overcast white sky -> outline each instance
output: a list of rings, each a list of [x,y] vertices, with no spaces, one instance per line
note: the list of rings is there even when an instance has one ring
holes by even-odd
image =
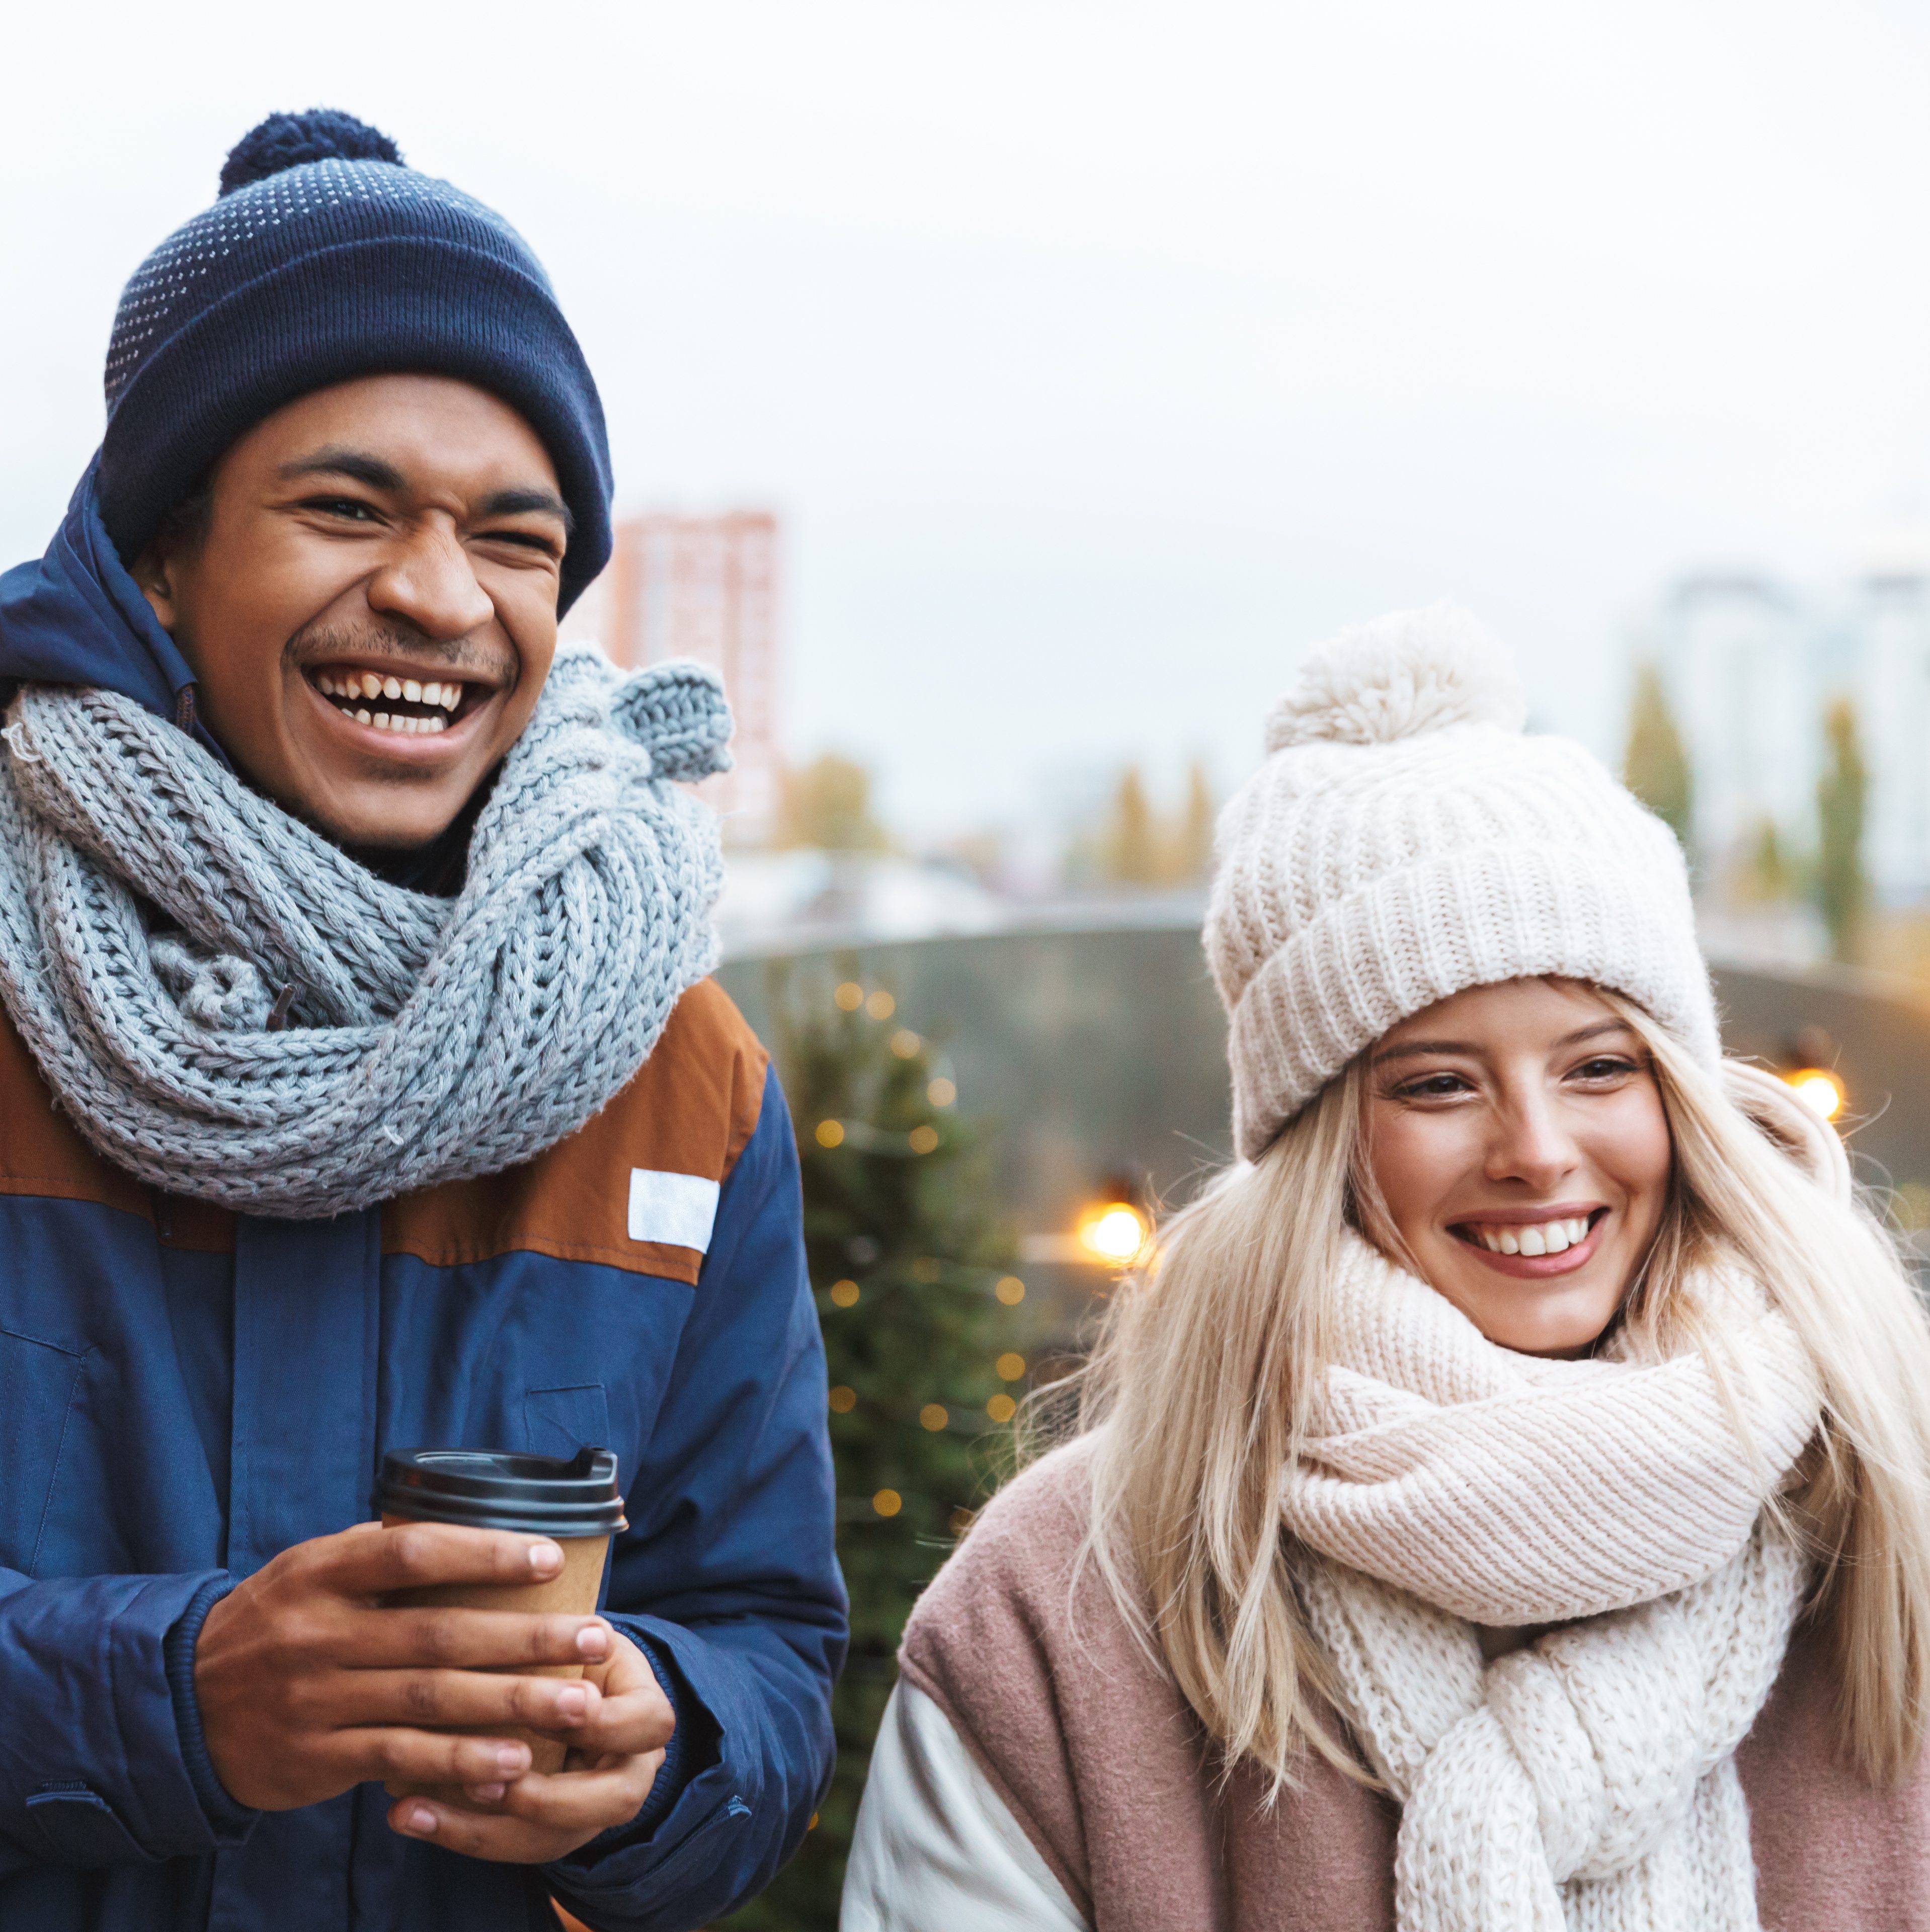
[[[1516,646],[1538,718],[1613,751],[1620,734],[1628,618],[1679,568],[1745,563],[1827,578],[1879,524],[1923,508],[1930,457],[1930,7],[1781,0],[1397,0],[1238,5],[1204,0],[626,0],[620,4],[400,0],[365,9],[94,3],[10,15],[0,177],[0,560],[41,549],[100,431],[100,364],[118,288],[149,247],[209,200],[227,146],[271,108],[338,104],[389,130],[410,158],[502,208],[545,258],[604,388],[624,508],[774,504],[786,518],[787,738],[797,755],[836,746],[873,762],[900,825],[932,832],[1017,818],[1131,755],[1164,777],[1202,752],[1223,788],[1252,764],[1263,710],[1304,646],[1344,622],[1445,594],[1463,598]]]

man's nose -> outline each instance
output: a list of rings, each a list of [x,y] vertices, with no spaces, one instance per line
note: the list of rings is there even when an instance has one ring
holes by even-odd
[[[369,581],[368,596],[371,610],[399,617],[437,641],[449,641],[467,635],[489,622],[496,614],[493,602],[477,578],[467,554],[453,530],[429,525],[411,532],[404,544],[382,565]]]

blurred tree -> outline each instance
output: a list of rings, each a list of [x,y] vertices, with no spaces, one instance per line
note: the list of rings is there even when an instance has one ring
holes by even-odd
[[[1817,787],[1819,840],[1817,886],[1819,906],[1829,935],[1832,956],[1838,962],[1853,962],[1861,956],[1869,894],[1862,854],[1868,785],[1853,704],[1845,696],[1831,703],[1823,719],[1829,760]]]
[[[1623,768],[1624,781],[1635,796],[1669,825],[1685,853],[1689,850],[1692,800],[1692,774],[1684,745],[1670,710],[1658,666],[1651,661],[1637,667]]]
[[[871,776],[863,765],[834,754],[824,754],[800,770],[785,771],[781,778],[773,842],[780,848],[812,847],[836,851],[875,851],[884,849],[890,842],[871,810]]]
[[[1159,882],[1160,869],[1157,838],[1151,806],[1137,766],[1129,766],[1123,774],[1114,797],[1102,848],[1104,875],[1112,882],[1136,885],[1152,885]]]
[[[980,1440],[1012,1418],[1030,1336],[1009,1240],[989,1212],[983,1146],[953,1110],[956,1094],[943,1054],[897,1019],[890,994],[863,986],[853,960],[835,985],[817,974],[792,983],[783,965],[773,967],[770,989],[776,1052],[795,1122],[802,1166],[806,1249],[825,1341],[839,1502],[839,1554],[852,1601],[852,1652],[833,1706],[839,1755],[834,1781],[801,1851],[767,1892],[727,1922],[744,1932],[834,1932],[847,1854],[873,1738],[896,1673],[896,1648],[911,1605],[964,1528],[985,1487],[992,1445]]]
[[[1214,802],[1203,764],[1195,760],[1190,769],[1186,805],[1169,841],[1166,865],[1162,868],[1166,882],[1181,886],[1205,882],[1211,876],[1216,814]]]
[[[1749,840],[1734,881],[1736,898],[1744,904],[1781,904],[1790,899],[1794,886],[1794,872],[1774,820],[1766,816],[1760,820]]]

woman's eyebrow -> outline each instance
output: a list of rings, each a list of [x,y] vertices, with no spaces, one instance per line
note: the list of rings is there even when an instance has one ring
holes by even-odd
[[[1433,1054],[1460,1054],[1473,1058],[1479,1049],[1469,1042],[1447,1040],[1424,1040],[1406,1042],[1374,1054],[1373,1064],[1377,1065],[1394,1060]]]
[[[1559,1048],[1571,1046],[1610,1033],[1629,1033],[1631,1030],[1626,1023],[1617,1018],[1610,1018],[1578,1029],[1563,1036],[1554,1044]]]
[[[1436,1054],[1477,1057],[1481,1049],[1471,1042],[1446,1040],[1406,1042],[1374,1054],[1373,1064],[1377,1065],[1400,1059]],[[1556,1048],[1568,1048],[1607,1034],[1629,1032],[1626,1022],[1610,1018],[1582,1027],[1561,1037],[1553,1044]]]

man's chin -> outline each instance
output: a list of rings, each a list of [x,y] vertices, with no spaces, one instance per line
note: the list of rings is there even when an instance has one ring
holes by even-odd
[[[340,846],[374,851],[404,852],[428,846],[448,831],[461,812],[473,787],[437,784],[431,797],[419,778],[372,785],[365,776],[335,786],[320,782],[303,786],[298,794],[278,798],[285,808]]]

